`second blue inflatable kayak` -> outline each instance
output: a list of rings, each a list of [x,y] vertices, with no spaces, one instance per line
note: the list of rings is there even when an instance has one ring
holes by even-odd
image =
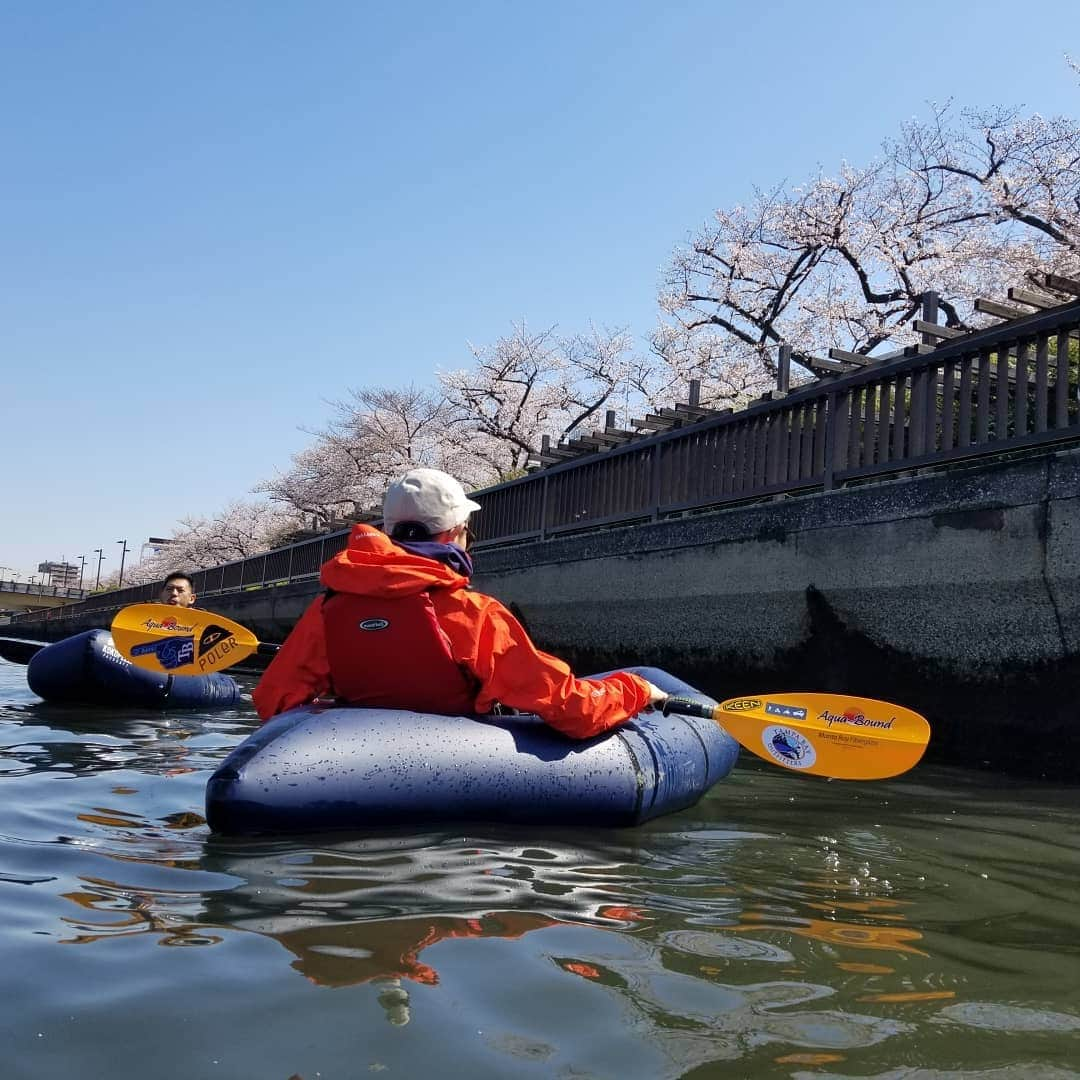
[[[96,629],[77,634],[47,646],[30,659],[26,679],[32,691],[47,701],[67,703],[171,710],[176,709],[212,710],[236,707],[241,701],[241,689],[231,676],[218,673],[202,676],[174,676],[137,667],[118,652],[108,630]]]

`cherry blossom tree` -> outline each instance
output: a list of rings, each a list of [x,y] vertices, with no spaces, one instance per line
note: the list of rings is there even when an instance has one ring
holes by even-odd
[[[834,175],[820,175],[800,187],[757,192],[750,204],[721,211],[671,261],[660,303],[669,319],[654,336],[654,348],[678,377],[695,369],[706,381],[743,383],[751,372],[774,373],[776,346],[787,342],[797,355],[823,354],[832,346],[867,355],[880,347],[894,348],[917,340],[911,325],[927,292],[936,291],[947,325],[966,330],[981,322],[972,307],[976,297],[1004,293],[1009,285],[1039,285],[1047,270],[1075,276],[1080,269],[1080,128],[1074,121],[1000,110],[954,114],[950,106],[934,108],[930,121],[908,123],[879,159],[864,168],[845,165]]]
[[[173,542],[136,564],[125,568],[123,585],[128,586],[162,580],[169,573],[175,571],[194,571],[238,560],[278,546],[284,536],[298,524],[295,515],[266,501],[254,502],[235,501],[212,517],[188,517],[180,520],[174,532]],[[118,588],[119,575],[117,570],[102,581],[102,587]]]
[[[515,474],[540,452],[544,434],[557,441],[597,420],[600,412],[613,403],[627,410],[646,398],[652,369],[651,362],[633,354],[631,336],[624,331],[590,328],[589,332],[559,337],[553,328],[533,333],[523,322],[491,345],[470,346],[474,365],[438,374],[454,419],[452,437],[465,444],[501,478]]]
[[[646,397],[653,407],[670,407],[671,403],[690,400],[690,382],[698,383],[698,405],[708,408],[737,408],[745,406],[776,383],[771,374],[753,353],[734,354],[720,334],[690,334],[673,325],[660,322],[652,336],[652,351],[657,360],[650,370]]]
[[[904,138],[892,149],[895,161],[922,174],[954,178],[974,190],[974,220],[981,225],[989,225],[1001,246],[1005,273],[1021,272],[1029,283],[1038,285],[1039,275],[1047,271],[1069,274],[1080,266],[1080,126],[1068,118],[1021,117],[1015,110],[965,111],[966,128],[952,127],[948,109],[937,109],[930,123],[908,125]]]
[[[469,451],[468,441],[454,432],[459,423],[444,396],[433,388],[409,386],[402,389],[375,387],[350,390],[347,398],[334,403],[335,417],[325,429],[314,433],[314,442],[294,456],[291,468],[256,487],[276,503],[283,504],[315,528],[324,528],[350,520],[368,511],[377,510],[388,483],[410,468],[422,466],[441,468],[459,477],[469,487],[493,481],[494,471]]]

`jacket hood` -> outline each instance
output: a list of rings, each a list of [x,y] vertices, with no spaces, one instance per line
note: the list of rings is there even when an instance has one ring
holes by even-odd
[[[382,532],[369,525],[354,525],[345,549],[323,564],[320,575],[321,584],[335,591],[367,596],[402,597],[419,593],[432,588],[467,587],[469,579],[441,562],[411,553],[398,546]]]

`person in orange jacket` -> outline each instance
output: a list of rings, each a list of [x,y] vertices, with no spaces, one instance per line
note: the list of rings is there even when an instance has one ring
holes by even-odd
[[[365,524],[354,526],[345,549],[322,566],[320,578],[327,591],[310,604],[263,675],[252,696],[259,716],[265,721],[289,709],[327,696],[349,704],[452,715],[489,713],[499,705],[535,714],[569,737],[581,740],[605,732],[667,697],[661,689],[632,672],[617,672],[601,678],[578,679],[563,660],[537,649],[517,619],[496,599],[468,589],[473,566],[467,551],[469,514],[480,509],[452,476],[438,470],[422,468],[410,471],[388,488],[383,504],[385,533]]]

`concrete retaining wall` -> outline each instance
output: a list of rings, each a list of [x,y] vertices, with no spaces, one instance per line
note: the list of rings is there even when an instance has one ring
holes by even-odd
[[[779,690],[842,690],[901,702],[926,714],[934,729],[933,758],[980,766],[1072,779],[1080,729],[1075,687],[1080,668],[1080,453],[1066,452],[999,465],[910,478],[676,521],[489,553],[476,585],[514,603],[538,641],[568,657],[578,670],[598,670],[626,663],[656,663],[721,698]]]

